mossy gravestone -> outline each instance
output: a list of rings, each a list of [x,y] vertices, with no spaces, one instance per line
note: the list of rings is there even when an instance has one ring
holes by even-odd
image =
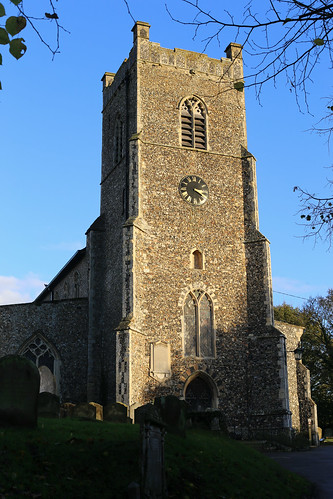
[[[40,377],[39,372],[34,363],[24,357],[16,355],[11,355],[0,358],[0,426],[7,426],[36,427],[37,423],[38,393],[39,395]]]

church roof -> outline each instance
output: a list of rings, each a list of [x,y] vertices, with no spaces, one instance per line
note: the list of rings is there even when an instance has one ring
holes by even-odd
[[[83,259],[86,253],[86,247],[77,251],[72,257],[58,273],[45,288],[37,297],[34,302],[34,303],[38,304],[43,302],[46,297],[63,278]]]

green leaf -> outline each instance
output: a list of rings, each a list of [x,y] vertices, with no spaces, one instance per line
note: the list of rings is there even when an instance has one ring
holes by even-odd
[[[25,53],[27,49],[26,45],[22,42],[26,41],[22,38],[17,38],[10,41],[10,46],[9,51],[17,60],[22,57]]]
[[[18,5],[23,1],[21,0],[10,0],[11,2],[12,3],[17,6]]]
[[[4,28],[0,28],[0,44],[5,45],[9,43],[9,37],[7,32]]]
[[[244,87],[244,82],[242,81],[238,81],[234,83],[234,88],[239,91],[243,91]]]
[[[0,52],[0,65],[2,65],[2,55]]]
[[[317,38],[313,40],[313,43],[318,46],[323,46],[324,44],[324,40],[320,38]]]
[[[2,3],[0,3],[0,17],[3,17],[5,14],[5,9]]]
[[[284,25],[289,22],[293,20],[289,18],[287,18],[283,21],[283,25]]]
[[[0,80],[0,90],[2,90],[2,85]]]
[[[22,16],[12,16],[7,19],[6,24],[6,28],[9,34],[13,36],[14,36],[24,29],[26,26],[26,19]]]

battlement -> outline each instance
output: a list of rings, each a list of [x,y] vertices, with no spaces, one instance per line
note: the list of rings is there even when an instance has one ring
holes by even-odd
[[[240,44],[230,43],[225,50],[226,56],[220,59],[211,58],[206,54],[177,48],[171,49],[161,47],[159,43],[153,42],[149,40],[149,34],[150,24],[139,21],[133,26],[133,46],[127,60],[126,58],[116,73],[106,73],[102,79],[103,83],[104,99],[104,105],[112,96],[125,77],[126,73],[135,61],[140,61],[141,63],[148,64],[173,67],[193,75],[199,73],[229,83],[243,78],[242,47]]]

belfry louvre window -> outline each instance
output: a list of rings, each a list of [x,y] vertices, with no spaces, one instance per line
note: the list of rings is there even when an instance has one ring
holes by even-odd
[[[214,357],[215,353],[215,346],[213,326],[213,311],[212,302],[208,294],[200,290],[195,290],[187,295],[184,305],[184,315],[183,319],[184,331],[184,344],[185,356],[208,357]]]
[[[203,149],[207,149],[206,124],[206,112],[203,104],[197,97],[193,97],[184,100],[181,106],[181,138],[182,146],[186,147]]]

